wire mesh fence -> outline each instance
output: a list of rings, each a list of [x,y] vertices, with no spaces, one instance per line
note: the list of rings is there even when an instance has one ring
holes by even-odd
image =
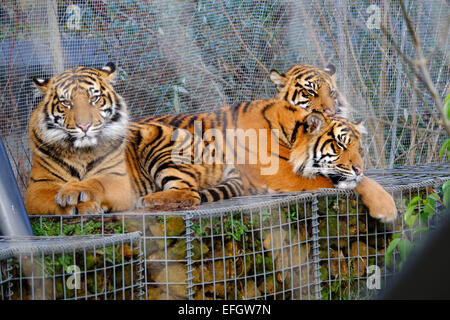
[[[142,254],[146,264],[142,282],[146,299],[266,299],[368,299],[384,287],[387,279],[396,273],[405,261],[405,249],[388,249],[393,241],[402,241],[409,244],[409,249],[415,246],[430,232],[440,224],[440,203],[435,203],[436,214],[426,217],[421,206],[414,210],[418,218],[411,224],[405,223],[404,214],[411,199],[417,196],[424,198],[433,194],[439,195],[442,184],[450,179],[450,167],[447,163],[387,170],[374,170],[367,174],[384,185],[393,196],[400,212],[399,218],[392,224],[384,224],[370,217],[365,206],[353,192],[347,191],[325,190],[309,193],[240,197],[212,204],[204,204],[198,210],[173,212],[127,213],[90,216],[32,216],[31,221],[35,233],[41,235],[54,235],[100,234],[140,232],[143,239]]]
[[[324,67],[331,61],[337,68],[337,85],[351,104],[353,118],[365,119],[369,134],[365,137],[366,163],[369,168],[381,168],[438,161],[438,149],[445,136],[433,117],[436,111],[429,93],[408,68],[404,66],[382,31],[382,25],[406,54],[414,58],[415,52],[397,2],[307,0],[299,1],[278,0],[162,1],[126,0],[76,1],[48,0],[31,1],[10,0],[0,3],[0,132],[5,141],[22,191],[26,186],[30,165],[27,130],[28,119],[37,101],[33,92],[31,78],[51,76],[65,69],[80,65],[100,67],[110,60],[119,65],[116,89],[126,98],[133,119],[157,114],[204,111],[246,100],[272,97],[276,91],[268,76],[270,68],[285,71],[294,64],[306,63]],[[425,54],[429,56],[429,70],[440,96],[445,96],[448,91],[449,78],[448,51],[449,39],[445,22],[450,13],[447,1],[429,1],[409,0],[406,5]]]
[[[69,237],[26,237],[0,238],[0,296],[2,300],[65,300],[88,299],[102,300],[141,299],[143,292],[143,264],[140,233],[98,236],[89,235]]]

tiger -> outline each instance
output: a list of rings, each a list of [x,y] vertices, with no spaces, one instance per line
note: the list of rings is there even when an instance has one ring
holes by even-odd
[[[296,106],[312,111],[319,111],[331,115],[335,114],[348,119],[350,110],[349,106],[343,95],[339,91],[336,85],[335,80],[336,69],[333,64],[329,64],[323,69],[306,64],[299,64],[292,67],[285,73],[281,73],[274,69],[270,71],[269,77],[276,87],[276,93],[274,97],[276,99],[284,100]]]
[[[206,137],[205,142],[214,144],[213,151],[223,150],[229,143],[237,147],[231,148],[234,154],[245,154],[246,160],[252,153],[257,155],[256,163],[242,162],[235,162],[232,169],[234,185],[243,185],[243,189],[228,185],[225,180],[229,177],[222,174],[219,188],[197,185],[193,189],[202,191],[191,202],[198,204],[204,201],[215,201],[241,195],[294,192],[328,188],[353,189],[359,194],[369,210],[371,216],[386,222],[394,220],[398,212],[393,199],[379,184],[363,175],[363,161],[361,155],[361,133],[363,129],[362,123],[355,124],[340,116],[331,116],[321,112],[307,110],[283,100],[269,99],[241,103],[233,106],[222,107],[211,112],[192,114],[166,115],[157,117],[147,117],[136,122],[137,127],[159,126],[166,128],[150,140],[152,145],[159,146],[157,159],[169,159],[169,155],[176,146],[169,137],[179,128],[195,136],[196,124],[200,124],[202,134],[214,129],[224,133],[228,130],[241,130],[236,136],[245,135],[246,131],[254,129],[265,132],[265,137],[275,138],[277,150],[273,149],[271,144],[261,155],[259,148],[260,141],[243,145],[229,140],[226,134],[222,134],[222,141]],[[144,196],[140,204],[144,207],[156,203],[180,201],[186,197],[177,198],[174,191],[165,193],[172,188],[173,180],[183,181],[180,175],[174,170],[171,174],[159,176],[162,184],[158,186],[161,191]],[[277,170],[269,175],[263,173],[267,163],[278,163]],[[155,159],[151,162],[146,162],[147,170],[161,171]],[[195,179],[189,179],[188,185],[175,187],[189,189],[189,184],[195,184]],[[155,149],[151,149],[146,158],[155,157]],[[191,172],[183,174],[185,178],[196,174]],[[188,145],[196,144],[190,137]],[[242,182],[235,175],[237,170]],[[174,169],[175,165],[171,164],[169,169]]]
[[[336,187],[341,188],[353,188],[360,193],[372,216],[389,222],[396,215],[395,204],[389,202],[390,196],[380,187],[375,189],[372,182],[362,174],[358,128],[345,119],[337,117],[324,117],[322,113],[311,112],[281,100],[259,100],[221,108],[209,113],[145,118],[135,122],[129,122],[126,103],[114,89],[112,83],[115,73],[115,64],[109,63],[101,69],[80,67],[69,70],[51,79],[34,79],[34,83],[43,92],[44,97],[32,114],[29,126],[30,143],[33,154],[33,164],[26,193],[25,205],[29,214],[93,214],[131,210],[142,207],[149,207],[178,202],[191,205],[243,195],[270,192],[287,192]],[[261,129],[270,139],[275,138],[277,151],[270,146],[267,152],[267,158],[279,161],[277,171],[271,175],[262,174],[262,159],[258,158],[254,164],[238,163],[176,163],[173,150],[186,144],[191,146],[197,142],[191,138],[173,139],[174,133],[180,134],[178,129],[184,128],[187,132],[194,133],[197,122],[202,124],[201,134],[205,135],[209,129]],[[235,153],[249,153],[253,150],[238,147]],[[220,143],[220,139],[210,139],[204,142],[208,146],[212,141]],[[221,150],[212,148],[211,155]]]
[[[34,78],[33,82],[43,96],[41,101],[32,113],[29,123],[29,136],[32,155],[32,166],[25,196],[25,206],[28,214],[95,214],[107,211],[126,211],[133,207],[135,201],[129,176],[125,153],[127,142],[129,118],[126,102],[112,87],[116,66],[112,63],[108,63],[102,68],[77,67],[66,71],[50,79]]]

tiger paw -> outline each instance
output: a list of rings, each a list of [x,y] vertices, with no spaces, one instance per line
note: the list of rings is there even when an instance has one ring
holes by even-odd
[[[397,217],[397,209],[395,203],[393,199],[390,195],[386,195],[382,201],[370,201],[370,203],[366,203],[367,208],[368,206],[370,216],[374,218],[378,219],[383,222],[393,222]]]
[[[391,222],[395,220],[397,216],[397,209],[394,200],[390,194],[379,184],[373,180],[364,176],[362,180],[355,189],[361,196],[362,200],[369,210],[369,213],[371,217],[381,220],[383,222]]]
[[[104,212],[103,208],[96,202],[94,201],[89,201],[85,202],[81,202],[75,205],[70,206],[66,208],[66,214],[71,215],[78,215],[99,214],[103,214]]]
[[[140,198],[137,203],[137,209],[150,208],[163,208],[166,206],[171,209],[192,207],[201,203],[199,195],[198,198],[189,191],[168,190],[166,191],[162,191],[149,194]]]
[[[80,203],[86,202],[94,200],[93,194],[94,193],[87,188],[82,186],[78,183],[74,182],[75,183],[69,182],[61,188],[59,192],[55,195],[55,201],[59,206],[64,207],[76,205]]]

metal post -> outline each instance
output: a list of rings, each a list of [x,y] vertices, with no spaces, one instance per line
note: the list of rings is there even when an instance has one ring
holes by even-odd
[[[314,196],[312,200],[312,217],[311,215],[312,221],[312,257],[314,265],[314,300],[321,300],[321,289],[320,268],[320,259],[319,228],[319,223],[318,218],[319,220],[318,207],[318,201],[317,196]]]
[[[32,229],[14,176],[8,157],[1,139],[0,140],[0,234],[4,236],[29,236],[33,235]]]

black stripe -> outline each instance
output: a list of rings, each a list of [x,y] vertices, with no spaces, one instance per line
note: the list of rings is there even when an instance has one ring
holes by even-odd
[[[35,183],[42,182],[53,182],[56,180],[50,179],[36,179],[32,177],[30,177],[30,180]]]
[[[232,197],[232,195],[230,195],[230,193],[227,188],[226,185],[220,185],[215,188],[218,189],[222,192],[223,196],[223,199],[228,199]]]
[[[200,192],[201,202],[208,202],[208,199],[204,193],[205,192]]]
[[[298,121],[297,121],[293,130],[292,133],[290,141],[291,141],[291,144],[295,142],[298,129],[300,129],[298,128],[304,124],[302,123],[301,123]]]
[[[219,194],[213,189],[209,189],[207,190],[213,198],[213,201],[219,201],[221,199]]]
[[[122,159],[117,162],[107,167],[102,168],[96,172],[92,174],[94,175],[98,175],[100,173],[113,168],[119,165],[124,162],[124,159]]]
[[[182,179],[176,176],[168,176],[164,177],[161,181],[161,186],[164,187],[167,183],[171,181],[178,180],[178,181],[182,180]]]
[[[41,152],[47,156],[52,159],[67,171],[71,174],[72,177],[77,177],[80,181],[81,179],[80,173],[77,171],[78,170],[61,159],[56,157],[57,156],[54,155],[59,153],[53,148],[49,146],[46,146],[51,149],[46,149],[42,146],[37,146],[37,147]],[[44,145],[44,142],[38,136],[34,128],[33,130],[33,134],[36,140],[42,145]]]

